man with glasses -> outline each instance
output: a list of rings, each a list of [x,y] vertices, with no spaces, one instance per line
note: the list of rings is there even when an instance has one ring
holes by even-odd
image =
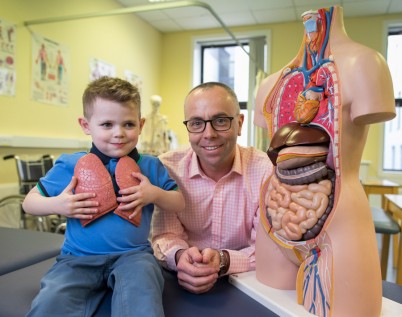
[[[259,195],[261,186],[272,172],[272,165],[266,154],[252,147],[242,147],[237,144],[237,138],[241,133],[244,117],[240,112],[238,100],[233,90],[221,83],[212,82],[202,84],[192,89],[186,97],[184,107],[185,122],[191,147],[162,154],[159,158],[168,169],[171,177],[175,179],[184,195],[186,204],[185,212],[167,213],[156,208],[153,219],[152,241],[155,254],[164,267],[178,272],[179,284],[190,292],[202,293],[211,289],[219,276],[247,271],[255,269],[255,242],[256,230],[259,219]]]

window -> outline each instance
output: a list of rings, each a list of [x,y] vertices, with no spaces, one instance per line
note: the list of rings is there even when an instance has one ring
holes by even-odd
[[[402,55],[402,27],[389,27],[388,33],[387,50],[387,60],[390,70],[394,87],[396,111],[396,117],[392,120],[385,123],[384,128],[384,140],[383,144],[384,148],[383,152],[382,167],[384,172],[402,172],[402,59],[400,58]]]
[[[247,114],[248,116],[247,106],[249,86],[249,65],[248,58],[249,47],[248,42],[242,42],[242,47],[235,44],[218,44],[213,45],[209,44],[201,45],[201,83],[212,81],[221,82],[232,88],[235,92],[238,98],[240,104],[241,112],[245,117],[245,123],[247,123]],[[242,130],[242,134],[237,142],[242,145],[247,145],[247,130],[246,128]]]
[[[257,75],[259,72],[268,73],[269,69],[268,65],[269,56],[270,30],[243,33],[236,36],[236,40],[228,37],[226,34],[213,37],[206,36],[194,39],[193,72],[193,87],[201,83],[211,81],[217,81],[225,83],[234,90],[239,100],[241,111],[244,115],[244,122],[242,130],[242,134],[238,139],[239,144],[245,146],[255,145],[258,141],[256,136],[258,128],[253,125],[254,101],[255,103],[254,91],[257,84]],[[265,150],[266,145],[262,143],[261,147]]]

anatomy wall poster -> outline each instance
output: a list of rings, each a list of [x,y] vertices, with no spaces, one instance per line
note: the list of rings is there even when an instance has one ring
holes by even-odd
[[[16,42],[16,27],[11,23],[7,22],[3,20],[0,20],[0,95],[13,96],[15,95],[15,83],[16,77],[15,64]]]
[[[132,72],[133,71],[128,70],[124,70],[124,79],[128,81],[133,85],[137,87],[140,92],[142,91],[142,84],[143,86],[142,78]]]
[[[71,70],[70,63],[70,56],[68,48],[54,41],[43,37],[37,34],[32,34],[32,99],[39,102],[57,105],[68,105],[69,74]]]
[[[107,76],[114,77],[116,76],[116,70],[115,66],[111,64],[101,60],[94,58],[93,57],[90,61],[89,65],[90,69],[90,73],[89,77],[90,81],[92,81],[99,78],[103,76]]]

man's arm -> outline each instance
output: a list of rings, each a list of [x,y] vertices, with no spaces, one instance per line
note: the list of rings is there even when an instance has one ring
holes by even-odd
[[[260,219],[260,209],[259,204],[253,204],[253,216],[252,225],[249,238],[248,237],[247,245],[240,249],[236,250],[225,249],[228,251],[230,258],[230,265],[226,274],[238,273],[253,270],[255,269],[255,247],[257,230]],[[273,166],[267,155],[264,152],[263,156],[259,155],[248,162],[248,168],[245,177],[250,177],[249,182],[251,179],[256,181],[253,185],[253,190],[248,198],[252,201],[259,201],[260,189],[273,174]]]
[[[182,225],[175,212],[166,212],[155,206],[154,213],[152,219],[151,241],[156,257],[162,264],[166,268],[173,270],[177,270],[175,258],[176,252],[182,249],[188,249],[189,247],[188,243],[186,242],[187,238]]]
[[[226,274],[238,273],[253,270],[255,269],[255,251],[256,233],[259,221],[260,215],[260,210],[258,207],[254,215],[249,244],[250,245],[246,247],[238,250],[230,250],[226,249],[229,255],[230,260],[230,264]]]
[[[164,267],[177,271],[178,282],[182,287],[191,292],[197,294],[203,293],[208,291],[212,288],[219,276],[220,264],[220,256],[217,250],[208,248],[200,251],[197,247],[190,247],[185,241],[185,234],[182,226],[179,220],[174,221],[172,214],[168,214],[158,209],[153,218],[153,222],[152,239],[155,255],[161,262]],[[226,251],[227,257],[227,262],[229,266],[229,257]],[[176,234],[172,233],[176,230]]]

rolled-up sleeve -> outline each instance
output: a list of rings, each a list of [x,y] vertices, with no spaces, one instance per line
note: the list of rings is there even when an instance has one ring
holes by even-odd
[[[151,234],[151,238],[155,256],[165,268],[172,270],[177,270],[176,266],[175,257],[176,252],[180,249],[187,249],[189,246],[187,242],[187,237],[179,220],[176,213],[168,212],[170,213],[165,212],[157,207],[155,207]]]

